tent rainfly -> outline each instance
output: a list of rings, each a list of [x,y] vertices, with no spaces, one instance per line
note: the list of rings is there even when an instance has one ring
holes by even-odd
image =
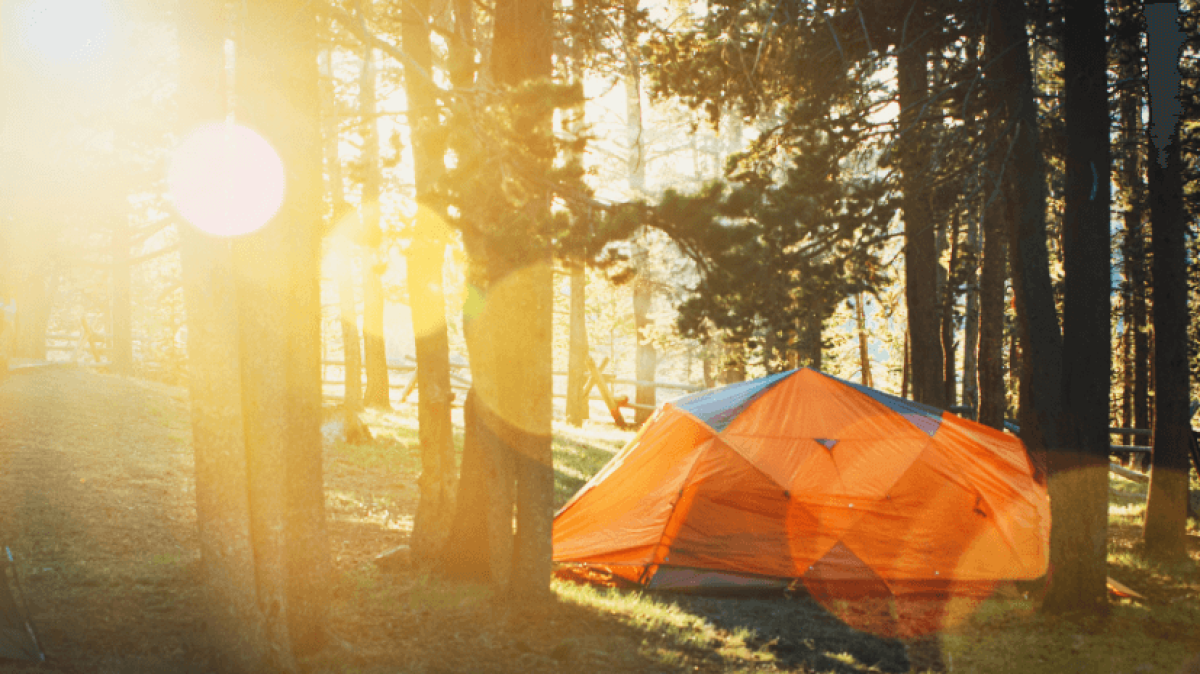
[[[553,531],[553,559],[593,577],[610,575],[648,588],[683,590],[804,586],[818,598],[969,596],[990,592],[998,581],[1039,578],[1047,571],[1050,522],[1050,499],[1019,438],[935,409],[804,368],[683,397],[660,408],[633,440],[556,514]]]
[[[38,644],[32,625],[15,599],[11,588],[18,586],[11,550],[5,547],[5,554],[0,557],[0,660],[44,661],[45,657]]]

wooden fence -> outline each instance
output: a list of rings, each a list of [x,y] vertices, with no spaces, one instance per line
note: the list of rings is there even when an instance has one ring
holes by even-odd
[[[608,362],[606,358],[598,365],[589,357],[589,377],[585,384],[585,394],[588,400],[602,402],[619,425],[628,425],[620,411],[625,408],[653,411],[655,406],[630,402],[630,395],[617,395],[614,391],[614,386],[635,387],[649,387],[674,391],[693,392],[704,390],[703,386],[672,382],[646,381],[618,378],[601,372]],[[389,364],[389,389],[400,392],[392,396],[392,403],[407,403],[416,387],[416,372],[415,361],[411,355],[405,355],[405,364]],[[326,369],[333,368],[344,369],[344,361],[326,360],[322,362],[322,380],[326,400],[339,401],[344,399],[344,379],[334,379],[327,376]],[[451,363],[451,385],[454,390],[464,392],[470,388],[470,380],[461,372],[469,366],[459,363]],[[559,382],[569,374],[564,371],[554,371],[553,374]],[[566,396],[565,390],[559,393],[557,385],[552,397],[563,400]],[[392,373],[404,375],[403,380],[398,383],[391,378]],[[330,387],[342,387],[341,393],[328,391]],[[461,406],[462,397],[456,397],[456,406]]]

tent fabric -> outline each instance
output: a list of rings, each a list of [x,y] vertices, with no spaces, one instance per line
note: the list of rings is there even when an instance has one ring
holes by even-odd
[[[6,548],[5,553],[0,553],[0,660],[44,661],[44,656],[38,645],[31,625],[16,601],[10,587],[10,572],[15,573],[11,566],[9,554]]]
[[[944,412],[804,368],[684,397],[661,407],[627,446],[555,515],[553,539],[555,562],[579,565],[648,587],[672,589],[777,585],[784,580],[835,594],[837,585],[886,588],[892,594],[963,590],[1001,580],[1030,579],[1042,576],[1047,569],[1050,516],[1048,495],[1018,438]]]

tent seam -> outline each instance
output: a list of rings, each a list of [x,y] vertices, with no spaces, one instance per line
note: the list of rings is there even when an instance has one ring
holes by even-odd
[[[938,412],[937,419],[940,426],[946,410],[940,410],[931,406],[901,398],[876,389],[872,389],[885,396],[896,399],[902,403],[912,408],[913,412],[904,412],[893,409],[886,403],[860,390],[859,385],[819,371],[814,371],[819,374],[844,386],[856,394],[865,398],[876,404],[882,406],[891,413],[900,417],[918,431],[932,438],[936,433],[936,429],[933,435],[905,416],[906,413],[913,413],[923,415],[933,412]],[[920,408],[928,408],[928,412]]]
[[[689,484],[701,459],[711,449],[713,441],[717,439],[717,434],[713,437],[706,441],[711,447],[697,452],[696,457],[684,478],[681,484],[680,490],[671,506],[670,512],[664,523],[659,539],[651,548],[650,560],[643,569],[643,575],[649,572],[650,567],[654,566],[658,550],[662,547],[665,536],[675,518],[677,507],[682,498],[682,494]],[[650,582],[648,577],[641,585],[646,586]]]
[[[789,491],[788,486],[783,484],[757,466],[752,460],[741,452],[737,447],[726,440],[723,431],[717,431],[710,426],[681,408],[676,409],[686,414],[714,432],[714,439],[720,440],[723,446],[727,447],[749,465],[754,470],[784,491]]]

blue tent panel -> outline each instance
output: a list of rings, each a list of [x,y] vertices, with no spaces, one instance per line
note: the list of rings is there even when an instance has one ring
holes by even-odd
[[[676,400],[673,404],[702,421],[719,433],[735,418],[756,400],[781,381],[797,371],[793,370],[772,375],[754,380],[736,383],[722,388],[696,393]]]
[[[919,429],[931,436],[936,433],[941,423],[942,411],[934,407],[896,396],[868,387],[822,373],[829,377],[846,385],[863,394],[868,396],[902,416]]]

